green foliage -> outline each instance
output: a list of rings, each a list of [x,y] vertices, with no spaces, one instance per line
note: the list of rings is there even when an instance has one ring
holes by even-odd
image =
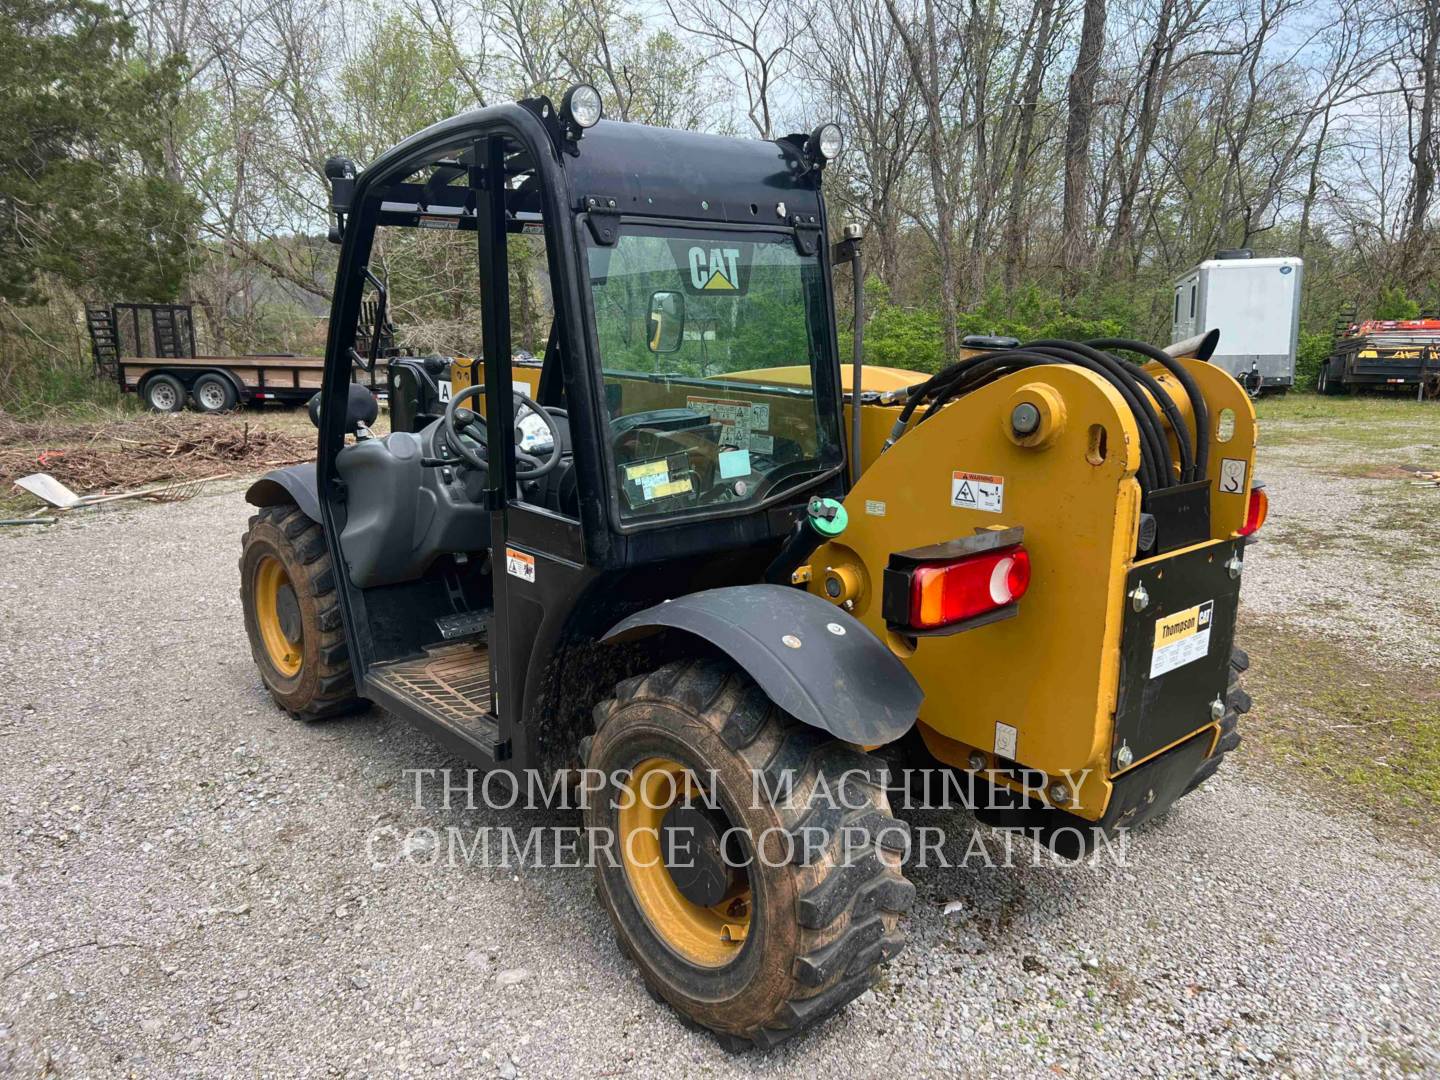
[[[874,278],[867,282],[867,316],[863,341],[865,363],[870,364],[931,372],[938,371],[944,362],[944,345],[940,312],[932,308],[909,308],[889,304],[883,288]],[[842,361],[850,359],[853,348],[853,337],[849,332],[842,334],[841,349]]]
[[[137,405],[138,401],[133,395],[122,395],[115,382],[99,380],[95,375],[89,357],[77,352],[57,356],[37,349],[22,355],[20,362],[3,365],[4,382],[0,382],[0,411],[25,419],[37,417],[59,411],[71,416],[82,415],[88,409],[108,410]]]
[[[1381,320],[1400,320],[1417,318],[1420,312],[1420,304],[1409,298],[1401,285],[1382,289],[1372,317]]]
[[[89,0],[0,0],[0,243],[0,298],[25,304],[39,298],[41,274],[95,295],[119,291],[138,299],[172,299],[180,288],[198,208],[177,179],[165,173],[162,136],[165,119],[180,85],[181,62],[177,57],[151,69],[130,54],[134,33],[127,21],[109,8]]]
[[[982,305],[958,317],[960,335],[1012,336],[1022,341],[1056,338],[1075,340],[1132,335],[1141,316],[1135,313],[1122,317],[1098,302],[1085,307],[1068,305],[1058,294],[1031,284],[1008,298],[998,289],[990,291]],[[865,363],[929,372],[938,371],[945,363],[943,326],[938,309],[927,307],[901,307],[890,303],[887,289],[873,277],[866,284],[867,319],[864,339]],[[853,339],[849,332],[842,332],[842,360],[849,357]]]
[[[66,293],[51,303],[22,309],[0,304],[0,412],[31,419],[60,409],[70,415],[99,411],[112,411],[126,401],[134,404],[134,395],[122,396],[116,384],[95,378],[85,332],[72,316],[79,300]],[[64,285],[46,280],[47,292],[64,294]]]
[[[1295,387],[1300,388],[1315,388],[1319,371],[1322,365],[1331,352],[1333,337],[1330,333],[1301,331],[1297,347],[1295,375]]]
[[[416,27],[413,19],[392,14],[367,27],[363,45],[339,71],[339,97],[343,111],[336,137],[346,152],[368,162],[390,146],[432,124],[475,105],[464,92],[450,52]]]
[[[1058,294],[1032,284],[1007,297],[998,289],[992,290],[978,308],[959,317],[961,335],[976,334],[1010,336],[1022,341],[1056,338],[1075,340],[1129,335],[1136,320],[1135,313],[1130,312],[1122,319],[1104,310],[1100,303],[1067,305]]]

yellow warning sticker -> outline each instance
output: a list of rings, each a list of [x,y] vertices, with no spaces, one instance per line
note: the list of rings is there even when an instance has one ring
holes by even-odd
[[[645,478],[657,476],[668,476],[668,462],[666,458],[662,458],[635,465],[627,466],[625,470],[626,479],[638,482]]]
[[[686,492],[692,491],[692,480],[689,476],[650,486],[646,488],[648,498],[655,499]]]
[[[1156,620],[1150,674],[1152,679],[1208,655],[1214,604],[1212,600]]]

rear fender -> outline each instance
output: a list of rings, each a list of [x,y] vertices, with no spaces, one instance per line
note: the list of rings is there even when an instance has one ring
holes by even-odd
[[[262,507],[294,503],[313,521],[320,523],[320,511],[315,463],[311,462],[291,466],[271,472],[253,483],[246,491],[246,501],[255,506]]]
[[[869,747],[898,740],[914,724],[924,692],[890,649],[857,619],[827,601],[800,590],[779,585],[757,584],[706,590],[671,600],[627,617],[605,634],[604,641],[623,642],[666,628],[687,632],[718,647],[751,676],[775,704],[808,725],[827,731],[842,740]]]

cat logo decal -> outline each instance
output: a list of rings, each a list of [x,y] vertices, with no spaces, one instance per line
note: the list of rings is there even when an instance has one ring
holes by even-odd
[[[740,252],[738,248],[708,248],[701,246],[690,246],[688,253],[688,258],[692,287],[700,291],[738,291]]]

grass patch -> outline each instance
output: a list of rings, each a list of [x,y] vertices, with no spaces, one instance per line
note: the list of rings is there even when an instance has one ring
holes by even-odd
[[[1377,528],[1405,534],[1419,552],[1433,557],[1436,552],[1429,544],[1434,539],[1428,533],[1440,515],[1440,489],[1414,488],[1372,499],[1373,521]]]
[[[1381,396],[1325,397],[1314,394],[1288,394],[1282,397],[1262,398],[1255,407],[1260,426],[1262,448],[1303,446],[1313,449],[1309,464],[1327,470],[1360,470],[1352,475],[1366,475],[1366,470],[1420,466],[1440,462],[1440,404]]]
[[[1362,810],[1383,825],[1415,829],[1428,845],[1436,846],[1432,823],[1440,807],[1440,681],[1432,670],[1378,666],[1353,646],[1321,639],[1263,620],[1245,619],[1240,638],[1253,659],[1246,683],[1258,703],[1243,731],[1254,752],[1295,772],[1317,796]]]
[[[1303,552],[1322,551],[1334,545],[1336,538],[1333,530],[1313,526],[1304,521],[1289,518],[1285,518],[1275,522],[1267,522],[1263,536],[1264,543],[1282,545]]]

